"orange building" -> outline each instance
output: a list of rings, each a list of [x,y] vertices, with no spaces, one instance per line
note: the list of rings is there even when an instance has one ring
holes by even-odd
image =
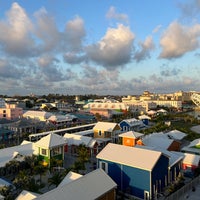
[[[140,141],[141,139],[144,134],[138,132],[132,131],[128,131],[130,132],[126,132],[119,135],[120,138],[121,136],[122,140],[122,145],[129,146],[134,146],[138,143],[139,139]]]

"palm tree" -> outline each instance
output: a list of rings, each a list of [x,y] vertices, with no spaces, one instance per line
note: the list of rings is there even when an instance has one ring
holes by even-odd
[[[55,185],[57,187],[63,179],[63,175],[61,173],[57,172],[58,173],[55,173],[52,177],[48,179],[49,187],[52,185]]]
[[[42,175],[45,175],[48,169],[48,167],[43,166],[41,162],[39,162],[38,165],[34,166],[34,174],[39,174],[40,178],[40,185],[41,183],[41,179]]]
[[[27,171],[23,170],[21,172],[20,170],[17,176],[16,176],[13,182],[16,186],[22,189],[27,189],[28,191],[28,186],[30,182],[30,181],[32,178],[33,177],[29,175],[28,176]]]

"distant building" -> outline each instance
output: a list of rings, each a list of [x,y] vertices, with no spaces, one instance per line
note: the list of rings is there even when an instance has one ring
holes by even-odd
[[[1,99],[0,104],[0,119],[5,119],[12,120],[22,117],[23,113],[23,109],[16,106],[18,105],[14,104],[10,104],[6,103],[4,105],[4,103]]]

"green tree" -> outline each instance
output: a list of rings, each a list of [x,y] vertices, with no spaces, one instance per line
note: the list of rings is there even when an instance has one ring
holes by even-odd
[[[54,173],[52,177],[48,179],[49,187],[52,185],[55,185],[57,187],[63,179],[63,177],[62,173],[56,172],[55,175]]]

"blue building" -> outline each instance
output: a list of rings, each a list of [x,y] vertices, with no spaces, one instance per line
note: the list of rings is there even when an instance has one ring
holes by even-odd
[[[110,143],[97,155],[98,167],[104,170],[117,184],[119,190],[129,194],[135,197],[146,199],[153,199],[158,193],[162,192],[164,188],[170,183],[169,172],[169,157],[161,152],[152,150],[134,147],[131,147]]]
[[[128,119],[122,120],[119,124],[119,125],[121,128],[122,132],[135,131],[139,131],[141,127],[144,127],[144,124],[142,120],[134,119],[136,118],[130,118],[132,119]]]

